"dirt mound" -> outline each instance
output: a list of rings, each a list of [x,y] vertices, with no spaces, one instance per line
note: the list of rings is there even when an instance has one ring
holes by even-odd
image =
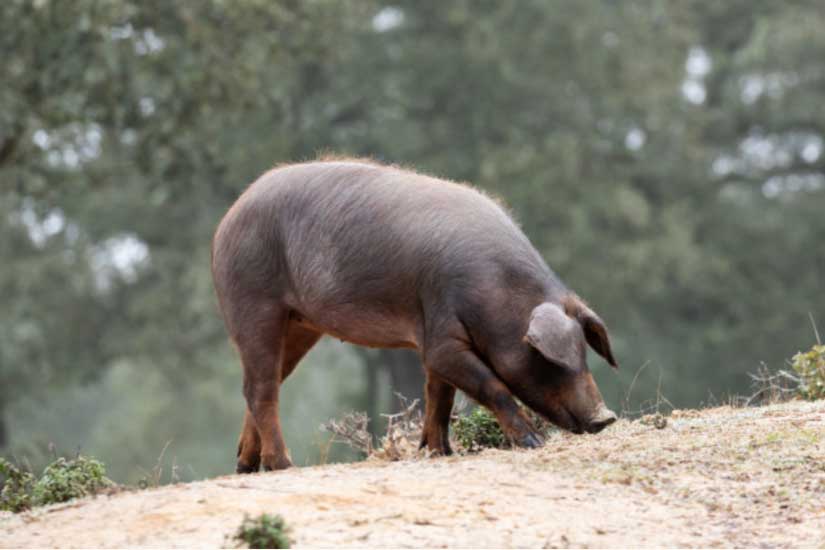
[[[322,466],[251,476],[234,476],[72,502],[17,515],[0,515],[0,547],[215,547],[224,545],[245,514],[279,513],[292,528],[296,546],[489,547],[624,547],[657,546],[818,547],[825,545],[825,401],[810,403],[791,403],[753,409],[720,408],[702,411],[677,411],[665,422],[619,422],[598,436],[557,435],[536,451],[488,451],[476,456]]]

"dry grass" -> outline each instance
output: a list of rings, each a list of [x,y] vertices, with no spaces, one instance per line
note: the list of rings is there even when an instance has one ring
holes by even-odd
[[[321,425],[321,430],[333,434],[328,444],[344,444],[357,451],[369,460],[384,460],[389,461],[408,460],[428,456],[426,451],[419,449],[423,425],[423,421],[418,399],[410,400],[397,393],[400,404],[400,412],[382,415],[387,421],[386,433],[380,439],[377,446],[373,442],[373,437],[369,429],[370,420],[364,412],[352,412],[340,418],[334,418]]]
[[[488,450],[476,455],[389,462],[377,461],[306,468],[252,476],[229,476],[207,481],[115,495],[50,507],[21,515],[0,515],[0,546],[79,547],[219,546],[246,515],[281,514],[293,530],[294,546],[491,547],[659,547],[663,546],[764,547],[822,547],[825,543],[825,402],[791,402],[756,408],[723,407],[700,411],[673,411],[664,427],[623,419],[601,434],[580,436],[557,432],[542,449],[531,451]]]

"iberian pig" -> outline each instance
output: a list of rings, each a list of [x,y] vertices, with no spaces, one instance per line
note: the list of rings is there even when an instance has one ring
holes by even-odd
[[[277,167],[260,177],[238,199],[220,222],[213,240],[212,270],[219,303],[229,335],[240,353],[247,410],[239,442],[237,472],[286,468],[291,464],[281,432],[278,409],[280,385],[324,333],[358,345],[387,348],[413,348],[418,351],[426,376],[425,422],[421,444],[435,453],[450,454],[448,427],[456,388],[492,411],[509,439],[517,446],[537,447],[542,438],[518,405],[516,398],[560,427],[578,433],[599,431],[617,418],[606,406],[586,363],[586,343],[616,368],[607,329],[599,316],[561,282],[504,209],[487,195],[464,185],[369,161],[347,159],[316,161]]]

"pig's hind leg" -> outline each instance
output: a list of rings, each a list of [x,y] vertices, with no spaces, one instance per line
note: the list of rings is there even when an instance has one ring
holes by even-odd
[[[279,387],[282,377],[282,363],[285,353],[284,347],[288,321],[285,309],[276,304],[259,303],[253,311],[245,310],[243,316],[231,314],[230,319],[240,319],[239,324],[232,323],[232,336],[240,353],[243,370],[243,393],[246,399],[248,410],[240,440],[238,457],[237,472],[249,472],[257,470],[258,462],[255,457],[259,445],[261,466],[266,470],[284,469],[291,466],[281,429],[278,408]],[[257,428],[258,438],[254,437],[254,428]]]
[[[493,412],[508,439],[514,444],[521,447],[534,448],[542,445],[542,440],[515,400],[508,388],[480,358],[463,338],[448,338],[437,343],[424,351],[425,363],[428,373],[433,373],[451,385],[463,391],[470,397]],[[440,443],[432,441],[427,433],[427,445],[431,450],[438,451]]]
[[[295,321],[289,321],[284,346],[282,364],[279,371],[279,375],[281,384],[291,374],[299,362],[321,337],[321,333],[299,326]],[[260,466],[262,449],[260,436],[253,416],[248,407],[244,419],[243,427],[239,438],[236,469],[236,473],[250,473],[257,472]]]
[[[281,382],[283,383],[296,367],[298,363],[318,341],[321,337],[322,333],[316,331],[302,326],[294,321],[290,321],[288,326],[285,346],[283,364],[280,372]]]

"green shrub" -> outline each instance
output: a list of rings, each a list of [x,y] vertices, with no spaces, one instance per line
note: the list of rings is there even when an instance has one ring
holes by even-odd
[[[41,477],[35,484],[33,490],[33,498],[35,505],[44,505],[63,502],[76,498],[92,495],[114,484],[105,477],[105,469],[102,463],[94,459],[82,456],[68,460],[61,457],[45,468]]]
[[[803,398],[811,400],[821,399],[825,398],[825,345],[814,345],[810,351],[797,353],[791,360],[791,365],[794,371],[799,375],[800,381],[798,391]]]
[[[28,509],[31,505],[31,496],[34,479],[31,473],[24,471],[8,462],[4,459],[0,457],[0,510],[4,511],[19,512]]]
[[[507,446],[508,442],[494,415],[484,408],[478,407],[468,414],[457,418],[452,425],[453,434],[457,442],[468,452],[476,452],[485,448],[502,448]]]
[[[233,537],[238,546],[244,545],[250,549],[273,548],[290,548],[291,541],[289,537],[289,530],[281,516],[277,515],[273,516],[263,514],[254,518],[246,516]]]
[[[3,477],[2,488],[0,495],[0,509],[16,512],[22,511],[31,507],[63,502],[76,498],[92,495],[114,484],[105,475],[105,469],[102,463],[94,459],[78,455],[75,459],[59,458],[46,467],[40,478],[35,481],[31,473],[25,472],[0,458],[0,473]]]

